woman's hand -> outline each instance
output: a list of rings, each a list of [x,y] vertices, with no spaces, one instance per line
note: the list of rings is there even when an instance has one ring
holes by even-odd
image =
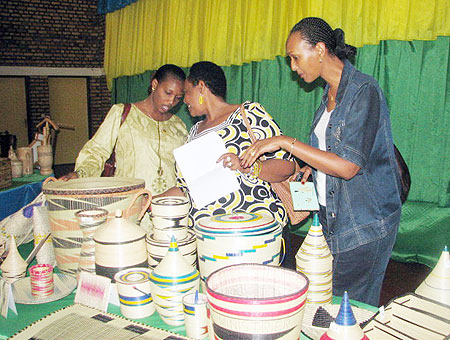
[[[226,153],[219,157],[217,161],[217,163],[223,162],[223,167],[234,171],[237,170],[243,172],[249,172],[249,168],[245,171],[244,167],[241,164],[241,162],[239,158],[236,154],[232,153]]]
[[[247,148],[243,154],[240,158],[242,167],[247,168],[251,166],[262,154],[276,151],[283,147],[286,138],[290,138],[285,136],[275,136],[275,137],[259,140],[254,143],[248,148]]]
[[[76,172],[71,172],[67,174],[60,177],[59,180],[67,181],[71,179],[74,179],[79,178],[78,174]]]
[[[309,166],[305,166],[300,169],[301,174],[302,173],[303,173],[301,178],[300,180],[301,184],[305,184],[308,179],[310,176],[312,172],[311,168]]]

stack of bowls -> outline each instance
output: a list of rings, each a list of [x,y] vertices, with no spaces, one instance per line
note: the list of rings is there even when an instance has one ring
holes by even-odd
[[[176,240],[180,252],[191,265],[195,267],[197,262],[196,243],[195,234],[188,230],[188,215],[190,208],[189,198],[176,196],[154,198],[151,204],[151,219],[153,226],[152,231],[148,233],[146,239],[148,260],[150,268],[155,268],[164,257],[169,248],[172,237]]]

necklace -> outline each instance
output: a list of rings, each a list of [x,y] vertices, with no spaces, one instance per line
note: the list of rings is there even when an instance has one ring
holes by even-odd
[[[160,193],[167,189],[167,184],[164,178],[162,178],[163,175],[162,162],[160,154],[161,139],[160,132],[160,123],[161,122],[157,121],[158,139],[158,149],[157,153],[159,160],[159,165],[157,171],[157,177],[153,180],[152,184],[152,188],[155,192],[156,193]]]

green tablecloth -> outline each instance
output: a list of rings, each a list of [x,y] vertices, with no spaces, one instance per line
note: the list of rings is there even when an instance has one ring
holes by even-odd
[[[6,339],[23,329],[30,324],[57,310],[73,304],[75,294],[73,293],[66,297],[56,301],[44,304],[30,305],[32,304],[16,304],[18,315],[16,315],[10,310],[9,310],[7,319],[0,316],[0,340]],[[167,330],[183,335],[186,335],[184,326],[173,327],[165,324],[159,316],[156,311],[152,316],[142,319],[136,321],[146,324],[150,326]],[[27,254],[28,255],[32,248],[32,242],[19,247],[20,252],[25,259]],[[373,311],[377,311],[377,308],[354,301],[351,301],[353,305]],[[114,314],[121,315],[119,307],[111,304],[109,304],[107,311]],[[333,298],[333,303],[339,304],[342,298]],[[303,333],[301,339],[308,339]]]

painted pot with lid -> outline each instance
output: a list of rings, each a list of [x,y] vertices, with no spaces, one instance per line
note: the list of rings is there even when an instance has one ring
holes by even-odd
[[[95,271],[97,275],[108,277],[114,281],[114,275],[118,272],[125,269],[135,267],[148,267],[146,245],[145,241],[146,233],[142,228],[122,217],[122,210],[115,211],[115,218],[111,219],[95,231],[94,235],[95,247]]]

